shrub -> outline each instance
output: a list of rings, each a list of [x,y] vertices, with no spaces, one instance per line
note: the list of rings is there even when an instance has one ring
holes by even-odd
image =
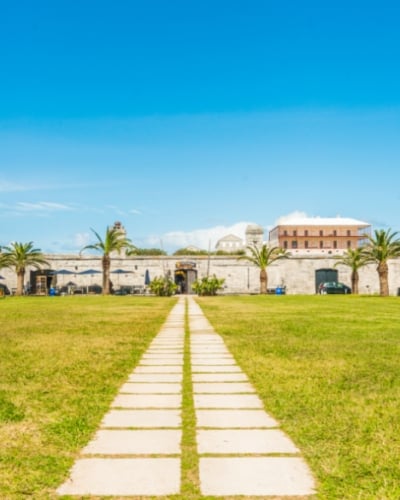
[[[222,289],[225,279],[219,279],[214,275],[211,277],[207,276],[202,278],[201,280],[197,280],[193,283],[192,288],[198,295],[203,296],[215,296],[218,290]]]
[[[170,296],[175,293],[177,289],[177,285],[168,277],[164,277],[160,276],[162,277],[157,277],[152,280],[149,285],[149,288],[151,292],[158,296]]]

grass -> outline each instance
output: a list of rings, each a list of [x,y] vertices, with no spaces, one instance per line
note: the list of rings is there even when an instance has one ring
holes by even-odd
[[[280,421],[283,428],[299,447],[310,465],[318,483],[318,499],[400,499],[400,493],[400,403],[400,306],[398,298],[328,296],[324,297],[280,296],[259,297],[222,297],[197,299],[214,327],[223,337],[242,369],[247,373],[263,401],[268,412]]]
[[[199,483],[199,461],[197,452],[196,437],[196,422],[193,395],[193,388],[190,355],[190,333],[188,321],[188,312],[186,303],[185,326],[184,370],[182,397],[182,481],[181,491],[183,499],[188,500],[195,500],[201,498]],[[177,498],[176,496],[171,498]]]
[[[301,449],[318,482],[318,499],[369,499],[392,500],[400,498],[400,435],[398,431],[400,419],[400,377],[399,373],[400,335],[400,306],[398,298],[326,296],[252,296],[199,298],[199,303],[217,331],[222,334],[229,348],[256,388],[268,412],[278,419],[283,428]],[[148,297],[73,297],[56,298],[12,297],[0,302],[1,325],[0,340],[0,498],[10,500],[25,498],[44,499],[55,498],[55,490],[65,478],[74,460],[95,431],[119,388],[137,363],[168,314],[175,299]],[[198,484],[198,459],[195,443],[195,423],[190,372],[188,334],[186,330],[183,400],[182,494],[169,497],[175,500],[201,499]]]
[[[55,489],[59,486],[80,450],[96,429],[118,390],[160,328],[175,299],[137,297],[76,297],[40,297],[8,298],[0,303],[1,323],[0,348],[0,498],[7,500],[25,498],[53,498]]]

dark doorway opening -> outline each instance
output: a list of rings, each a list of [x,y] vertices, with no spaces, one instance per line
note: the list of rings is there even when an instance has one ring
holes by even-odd
[[[320,269],[315,271],[315,290],[318,294],[318,290],[321,283],[328,282],[338,282],[338,271],[335,269],[330,268],[326,268],[324,269]]]
[[[194,282],[197,278],[196,264],[192,262],[176,262],[176,269],[174,275],[174,280],[176,285],[178,286],[177,293],[184,294],[194,294],[192,287]]]
[[[48,270],[38,270],[30,272],[30,282],[26,284],[26,286],[28,293],[38,295],[47,295],[51,287],[55,285],[56,277],[54,270]]]

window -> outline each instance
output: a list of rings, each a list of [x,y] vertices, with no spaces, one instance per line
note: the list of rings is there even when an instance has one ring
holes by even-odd
[[[333,241],[333,248],[336,249],[337,249],[337,241],[335,241],[337,240]]]
[[[333,232],[333,236],[336,237],[337,235],[337,230],[334,230]]]
[[[347,242],[347,248],[351,248],[351,242],[349,239]]]
[[[283,233],[284,236],[287,236],[287,230],[284,230]]]
[[[320,236],[323,236],[323,230],[320,230],[319,233]]]
[[[286,241],[284,241],[283,244],[284,249],[287,249],[288,247],[288,242]]]
[[[304,243],[306,249],[308,249],[309,246],[309,242],[306,240]]]
[[[297,230],[294,230],[293,232],[293,236],[296,237],[297,235]]]
[[[322,250],[323,247],[323,241],[320,241],[320,245],[319,245]]]
[[[298,248],[298,244],[297,240],[293,240],[291,243],[291,245],[292,249],[296,249]]]
[[[305,230],[304,234],[307,238],[309,234],[308,230]]]
[[[351,236],[351,230],[347,230],[347,236]]]

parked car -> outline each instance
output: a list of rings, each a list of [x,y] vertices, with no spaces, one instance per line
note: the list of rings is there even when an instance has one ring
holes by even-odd
[[[350,294],[351,292],[351,288],[344,284],[339,282],[324,282],[319,285],[319,288],[318,293],[321,294]]]

